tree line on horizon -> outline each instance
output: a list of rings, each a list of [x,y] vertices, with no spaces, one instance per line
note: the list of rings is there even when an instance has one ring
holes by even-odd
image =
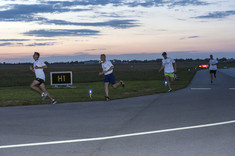
[[[148,60],[122,60],[114,59],[110,61],[114,64],[120,64],[137,63],[161,63],[162,61],[162,59]],[[98,64],[100,63],[99,60],[90,60],[86,61],[79,61],[55,62],[52,63],[45,61],[46,64],[78,64],[82,65],[83,64],[87,65],[92,64]],[[184,59],[180,58],[181,59],[175,59],[176,62],[189,63],[198,62],[207,63],[209,62],[209,58],[203,59],[198,59],[200,58],[195,59],[189,58]],[[224,58],[217,58],[218,61],[224,63],[235,63],[235,59],[233,58],[229,58],[222,57]],[[12,63],[0,62],[0,65],[27,65],[32,64],[31,62],[19,63]]]

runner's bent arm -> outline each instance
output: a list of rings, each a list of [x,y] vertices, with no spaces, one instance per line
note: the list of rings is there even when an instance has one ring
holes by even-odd
[[[47,68],[47,65],[45,65],[41,67],[35,66],[35,69],[43,69]]]
[[[35,72],[32,66],[30,66],[30,70],[33,72]]]
[[[163,64],[159,70],[159,72],[164,69],[164,65]]]
[[[106,71],[100,72],[99,75],[102,75],[114,69],[114,66],[112,66]]]
[[[107,71],[103,71],[103,75],[104,74],[114,69],[114,66],[111,66]]]
[[[174,72],[175,74],[177,70],[176,69],[176,61],[174,64]]]

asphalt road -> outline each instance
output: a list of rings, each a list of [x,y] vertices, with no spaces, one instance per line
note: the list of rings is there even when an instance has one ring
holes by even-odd
[[[170,93],[152,95],[105,102],[85,102],[50,105],[29,106],[17,107],[5,107],[0,108],[0,156],[235,156],[235,69],[228,70],[219,70],[215,82],[210,85],[208,70],[199,71],[194,78],[192,82],[187,88]],[[108,136],[113,136],[110,138],[103,138]],[[125,136],[119,136],[124,134],[129,134]],[[41,143],[44,145],[39,145],[35,143]],[[228,121],[232,121],[229,123],[223,123]],[[140,134],[138,132],[145,132]],[[21,147],[14,147],[18,145]]]

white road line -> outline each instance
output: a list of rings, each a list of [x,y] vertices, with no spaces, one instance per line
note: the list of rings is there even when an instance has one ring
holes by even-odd
[[[229,90],[235,90],[235,88],[229,88]]]
[[[211,90],[211,88],[191,88],[191,90]]]
[[[200,125],[185,127],[169,129],[152,131],[146,132],[135,133],[129,134],[118,135],[112,136],[103,137],[93,138],[80,139],[72,140],[54,141],[48,142],[42,142],[36,143],[22,144],[10,145],[6,145],[0,146],[0,149],[14,148],[23,147],[39,146],[44,145],[53,145],[58,144],[75,143],[84,142],[97,141],[114,139],[119,138],[123,138],[137,136],[153,134],[168,132],[178,131],[185,130],[200,128],[202,128],[216,126],[222,125],[231,124],[235,123],[235,120],[230,121],[223,122],[208,124]]]

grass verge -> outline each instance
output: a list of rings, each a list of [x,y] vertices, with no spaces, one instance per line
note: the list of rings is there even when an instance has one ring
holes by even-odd
[[[58,103],[70,102],[87,101],[97,101],[104,100],[104,89],[103,82],[94,82],[90,83],[84,83],[74,84],[77,88],[53,88],[48,85],[48,92],[54,97],[55,97]],[[154,80],[147,81],[126,81],[126,87],[120,87],[114,90],[110,85],[110,95],[111,99],[118,99],[138,96],[154,94],[167,92],[168,88],[164,86],[164,81]],[[24,87],[23,85],[18,87],[5,87],[0,89],[0,93],[1,97],[0,102],[0,106],[15,106],[28,105],[47,104],[51,102],[48,99],[42,102],[40,95],[33,91],[28,86]],[[179,80],[174,82],[173,89],[176,90],[186,87],[189,84],[191,80]],[[88,92],[91,88],[93,90],[92,99],[90,97]]]

